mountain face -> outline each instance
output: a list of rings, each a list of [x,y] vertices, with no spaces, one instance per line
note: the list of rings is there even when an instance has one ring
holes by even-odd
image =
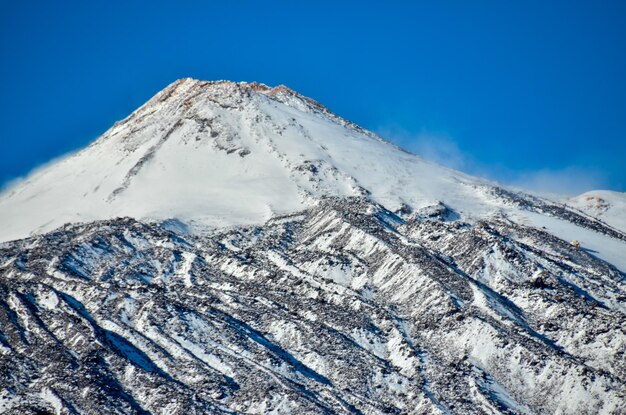
[[[262,224],[274,215],[294,212],[314,205],[320,197],[368,195],[396,210],[404,204],[419,206],[439,201],[440,195],[448,193],[455,199],[475,198],[471,186],[459,186],[455,183],[460,180],[469,185],[478,181],[427,163],[334,115],[320,105],[284,87],[271,89],[259,84],[239,84],[228,82],[202,82],[186,79],[172,84],[81,152],[33,175],[0,199],[0,214],[14,218],[0,230],[0,240],[14,239],[51,230],[69,222],[81,222],[127,216],[143,219],[166,220],[175,218],[196,230],[242,224]]]
[[[424,161],[326,110],[323,106],[284,87],[271,88],[257,83],[206,82],[184,79],[169,86],[87,148],[34,174],[0,196],[0,281],[0,413],[117,414],[291,413],[296,414],[626,414],[626,212],[613,200],[606,216],[573,202],[559,203],[515,191]]]

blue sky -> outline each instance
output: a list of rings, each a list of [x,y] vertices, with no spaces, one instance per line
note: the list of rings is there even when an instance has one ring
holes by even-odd
[[[295,2],[279,1],[73,2],[16,2],[0,1],[0,72],[3,88],[0,112],[0,182],[4,183],[51,159],[84,146],[175,79],[188,76],[203,79],[254,80],[272,85],[284,84],[325,104],[332,110],[424,156],[474,174],[533,189],[574,193],[601,187],[626,192],[626,1],[529,1]]]

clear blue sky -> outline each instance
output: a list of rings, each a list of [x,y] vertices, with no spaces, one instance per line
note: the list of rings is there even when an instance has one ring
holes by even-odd
[[[173,80],[189,76],[202,79],[254,80],[273,85],[282,83],[327,105],[330,109],[413,150],[451,166],[506,182],[546,190],[575,192],[602,187],[626,192],[626,1],[441,1],[405,2],[177,1],[124,2],[0,1],[0,66],[2,85],[0,116],[0,182],[4,183],[53,158],[88,144],[116,121],[121,119]]]

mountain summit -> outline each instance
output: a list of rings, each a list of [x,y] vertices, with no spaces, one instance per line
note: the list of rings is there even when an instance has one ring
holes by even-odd
[[[407,206],[418,208],[440,201],[473,213],[483,212],[484,200],[475,189],[482,181],[434,165],[404,151],[332,113],[318,103],[302,96],[283,86],[272,88],[257,83],[209,82],[184,79],[173,83],[85,149],[33,175],[0,199],[0,215],[13,218],[0,229],[0,239],[14,239],[51,230],[67,222],[80,222],[124,216],[146,219],[165,220],[175,218],[194,228],[263,223],[274,215],[292,212],[314,205],[322,196],[366,196],[394,210]]]
[[[422,160],[329,111],[322,105],[283,86],[185,79],[174,82],[82,151],[35,172],[0,195],[0,385],[0,413],[116,414],[260,413],[335,414],[622,414],[626,412],[626,230],[621,195],[597,192],[561,203],[511,189]]]

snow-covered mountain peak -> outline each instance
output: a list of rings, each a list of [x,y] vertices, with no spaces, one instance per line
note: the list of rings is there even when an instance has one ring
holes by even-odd
[[[212,107],[217,107],[234,112],[263,113],[256,118],[260,120],[265,117],[266,109],[262,106],[282,104],[300,112],[317,115],[369,135],[374,135],[333,113],[320,103],[310,98],[304,96],[283,85],[273,87],[257,82],[235,82],[222,80],[214,81],[204,81],[191,78],[182,78],[169,85],[126,118],[116,123],[110,131],[102,136],[103,140],[122,129],[127,125],[134,125],[151,118],[168,116],[181,119],[189,118],[202,119],[202,114]]]
[[[130,216],[142,219],[163,219],[176,218],[193,225],[220,226],[248,223],[262,223],[275,214],[284,214],[314,205],[322,196],[366,196],[395,210],[406,204],[416,208],[442,201],[463,200],[458,182],[475,183],[479,181],[423,161],[332,113],[320,104],[283,86],[273,88],[257,83],[219,81],[209,82],[186,78],[174,82],[125,119],[117,123],[99,139],[75,155],[35,173],[0,197],[0,215],[13,218],[1,231],[0,240],[24,237],[30,233],[50,230],[66,222],[85,221],[121,216]]]
[[[203,81],[185,78],[171,84],[85,149],[32,175],[0,196],[0,241],[20,238],[54,229],[68,222],[82,222],[126,216],[142,220],[176,220],[197,231],[247,224],[261,224],[275,216],[293,213],[314,206],[327,197],[363,197],[393,212],[413,212],[405,215],[419,215],[423,212],[446,210],[445,218],[473,221],[496,216],[539,226],[555,225],[562,238],[581,239],[578,226],[588,229],[607,227],[601,222],[539,198],[510,191],[494,184],[426,161],[407,152],[331,112],[322,105],[283,86],[273,87],[258,83],[219,81]],[[542,213],[549,212],[568,223],[547,223]],[[584,237],[593,245],[607,249],[602,239]],[[617,231],[610,228],[600,232],[613,238]],[[619,241],[626,241],[620,232]]]

